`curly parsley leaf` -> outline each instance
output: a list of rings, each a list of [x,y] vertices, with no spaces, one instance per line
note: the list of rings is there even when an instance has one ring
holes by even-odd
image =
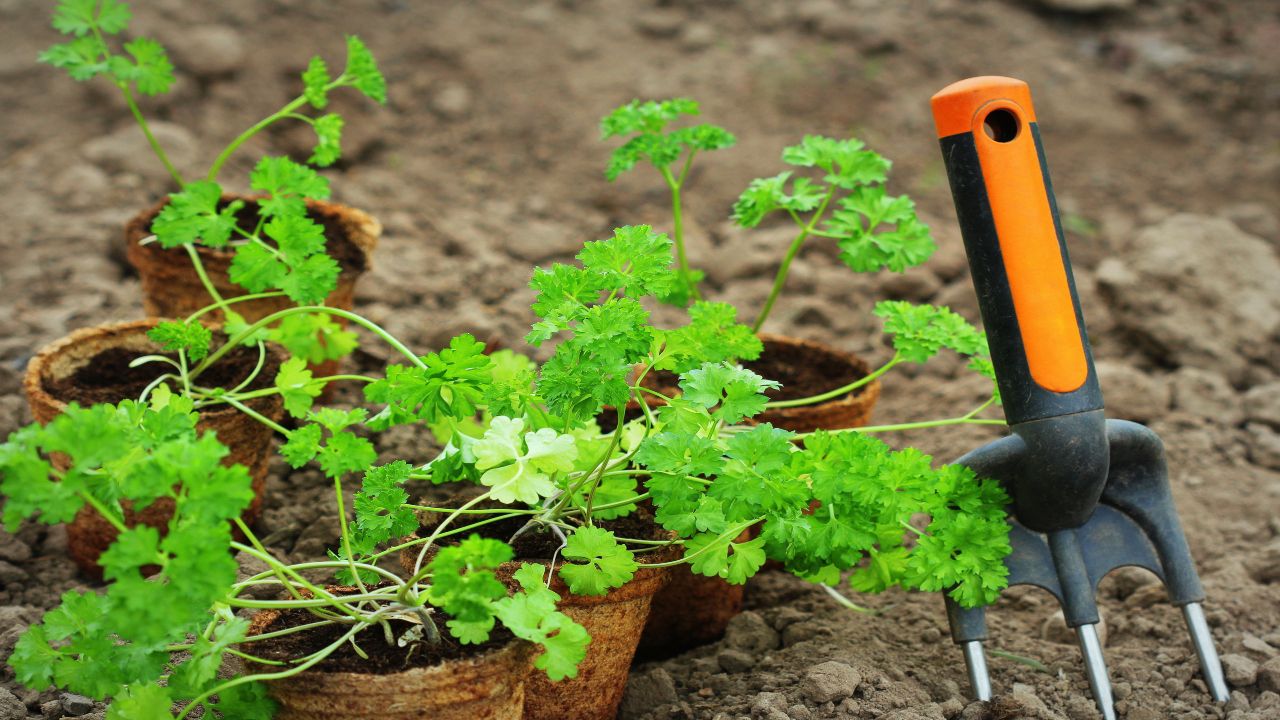
[[[157,343],[166,351],[185,351],[189,360],[198,362],[208,355],[212,341],[212,332],[197,321],[163,321],[147,332],[148,338]]]
[[[113,56],[108,66],[119,81],[134,83],[140,92],[149,97],[167,92],[174,82],[173,66],[169,59],[166,51],[160,43],[150,38],[138,38],[124,44],[123,48],[133,58],[132,62],[121,56]]]
[[[305,199],[328,199],[331,193],[328,179],[317,174],[313,169],[284,157],[264,157],[255,167],[251,174],[250,183],[252,188],[271,195],[259,203],[261,213],[269,218],[279,215],[306,215]]]
[[[654,369],[683,373],[700,366],[704,362],[718,363],[736,360],[755,360],[763,350],[763,344],[750,328],[737,322],[737,308],[727,303],[697,301],[688,310],[690,321],[685,327],[672,330],[659,331],[659,337],[666,342],[662,360],[655,364]]]
[[[547,588],[543,581],[544,566],[525,562],[514,575],[523,590],[495,602],[497,616],[517,637],[541,645],[543,650],[534,660],[534,667],[544,671],[552,681],[577,677],[579,664],[585,657],[590,638],[585,628],[557,609],[559,595]]]
[[[420,357],[424,366],[389,366],[385,377],[365,386],[364,395],[369,402],[388,404],[370,423],[375,430],[421,420],[434,423],[447,418],[461,420],[475,415],[492,378],[493,362],[484,352],[485,346],[468,333],[452,338],[448,348]]]
[[[105,56],[106,48],[95,36],[85,36],[75,38],[67,42],[53,45],[39,54],[38,61],[65,70],[75,81],[85,81],[108,71],[109,66]]]
[[[985,336],[960,316],[945,307],[899,301],[882,301],[875,306],[874,314],[882,319],[885,332],[891,334],[894,347],[901,359],[911,362],[922,363],[935,355],[944,347],[949,348],[963,356],[985,356],[987,352]]]
[[[265,334],[270,340],[283,346],[292,356],[304,359],[309,363],[316,364],[332,359],[343,357],[354,351],[358,344],[358,335],[335,322],[330,315],[319,313],[303,313],[287,316]],[[227,330],[231,332],[230,323]]]
[[[754,179],[733,205],[731,219],[741,227],[756,227],[769,214],[776,210],[785,210],[797,213],[808,212],[820,207],[827,191],[807,178],[792,178],[793,172],[785,171],[774,177]]]
[[[560,569],[560,574],[574,594],[589,595],[603,595],[613,588],[619,587],[630,580],[638,567],[631,551],[618,542],[613,532],[595,526],[580,528],[571,534],[562,553],[567,560],[576,560],[582,563],[566,563]]]
[[[131,19],[131,12],[128,6],[118,0],[61,0],[55,9],[52,22],[53,27],[61,33],[81,37],[88,35],[96,29],[106,34],[116,34],[126,29]]]
[[[872,272],[885,269],[897,272],[919,265],[932,256],[937,247],[928,228],[916,215],[913,201],[907,196],[888,197],[883,185],[858,187],[838,201],[838,208],[825,224],[828,231],[839,236],[840,259],[853,270],[859,272]]]
[[[244,201],[234,200],[221,207],[222,189],[216,182],[202,180],[187,184],[181,191],[170,194],[169,199],[152,223],[151,230],[163,248],[173,248],[187,243],[198,242],[212,248],[225,247],[237,227],[237,214],[244,205]]]
[[[387,101],[386,80],[378,68],[375,58],[364,43],[357,36],[349,35],[346,39],[348,52],[346,68],[342,76],[358,90],[377,103],[385,105]]]
[[[321,56],[313,56],[309,62],[306,69],[301,76],[304,86],[303,94],[309,104],[318,109],[324,109],[328,103],[327,93],[330,80],[327,65]]]
[[[308,159],[309,163],[322,167],[328,167],[338,160],[341,155],[341,138],[345,120],[339,115],[331,113],[315,119],[312,124],[317,140],[313,153]]]
[[[684,399],[709,410],[713,407],[712,416],[728,424],[733,424],[762,412],[767,401],[764,391],[781,387],[776,381],[767,380],[752,371],[740,366],[707,362],[697,369],[691,370],[681,376],[680,386]]]
[[[488,639],[498,608],[496,602],[507,597],[506,589],[493,572],[499,565],[512,559],[514,552],[510,546],[502,541],[472,535],[456,545],[441,547],[427,567],[432,579],[427,595],[427,600],[453,617],[447,622],[452,634],[464,644],[477,644]]]
[[[701,533],[685,541],[686,559],[690,559],[690,569],[694,572],[710,577],[719,577],[733,584],[743,584],[764,565],[766,558],[763,548],[764,540],[760,538],[744,542],[736,542],[731,538],[727,538],[709,533]]]
[[[822,136],[808,135],[802,139],[801,143],[784,149],[783,162],[802,167],[816,167],[826,172],[824,181],[837,187],[851,190],[860,186],[885,182],[891,163],[874,151],[866,150],[863,142],[853,138],[840,140]]]

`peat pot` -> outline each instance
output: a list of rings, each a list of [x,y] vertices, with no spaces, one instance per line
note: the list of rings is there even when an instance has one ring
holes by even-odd
[[[159,317],[186,317],[212,302],[187,253],[179,248],[166,249],[153,242],[143,243],[151,234],[151,224],[165,205],[166,200],[135,216],[125,225],[126,258],[139,274],[143,292],[143,307],[148,315]],[[342,266],[336,288],[324,301],[325,306],[352,311],[356,283],[360,277],[371,269],[373,252],[381,233],[381,225],[371,216],[360,210],[332,202],[309,200],[308,207],[309,216],[324,227],[326,250]],[[210,281],[225,299],[249,294],[246,290],[229,279],[228,272],[234,252],[197,246],[197,250]],[[287,297],[274,297],[233,304],[233,308],[250,323],[294,305]],[[253,196],[227,194],[223,201],[243,200],[246,204],[241,213],[243,225],[256,222],[256,203]],[[339,363],[331,359],[312,367],[317,376],[334,374]],[[210,319],[221,320],[221,312],[209,312]],[[343,326],[347,325],[346,319],[334,317],[334,321]]]
[[[526,698],[526,679],[530,670],[530,644],[513,639],[505,645],[428,666],[419,666],[390,673],[308,670],[290,677],[268,681],[268,692],[279,705],[274,720],[520,720]],[[280,611],[270,610],[255,614],[248,633],[249,637],[283,627],[273,627],[281,616]],[[246,669],[253,672],[273,672],[279,669],[246,662]],[[378,634],[363,642],[382,642],[382,633],[375,628]],[[259,652],[256,642],[245,651]]]
[[[586,629],[591,639],[576,678],[552,682],[541,670],[534,670],[527,679],[524,717],[529,720],[613,720],[621,702],[630,668],[649,614],[653,597],[669,580],[672,568],[640,568],[629,582],[600,596],[573,595],[560,577],[558,571],[565,561],[557,561],[550,588],[560,596],[559,609]],[[520,588],[513,576],[523,563],[540,562],[545,566],[551,562],[518,557],[514,561],[503,563],[495,573],[512,590]],[[667,562],[680,557],[680,546],[667,546],[661,550],[644,554],[645,563]],[[400,557],[402,567],[411,572],[417,559],[418,547],[403,550]],[[659,528],[656,533],[668,538],[675,536]],[[502,523],[487,526],[491,531]]]
[[[161,320],[150,319],[83,328],[42,348],[28,363],[23,385],[34,418],[43,425],[56,418],[72,400],[84,405],[133,399],[158,371],[156,363],[129,370],[128,362],[137,356],[164,352],[145,334]],[[197,427],[201,431],[213,431],[230,452],[223,462],[228,465],[239,464],[247,468],[253,481],[254,500],[242,517],[248,524],[256,520],[261,508],[272,442],[272,430],[233,407],[222,405],[201,411]],[[99,579],[102,575],[96,558],[116,539],[117,531],[105,518],[86,505],[67,527],[69,554],[86,573]],[[257,351],[248,348],[230,353],[201,377],[216,386],[233,387],[256,365]],[[173,509],[172,502],[164,497],[137,513],[126,508],[126,524],[148,524],[164,531]],[[284,415],[280,395],[271,395],[247,400],[248,407],[277,422]],[[281,349],[270,345],[267,361],[259,375],[263,387],[269,385],[285,355]],[[66,470],[67,458],[56,454],[51,460],[57,469]]]

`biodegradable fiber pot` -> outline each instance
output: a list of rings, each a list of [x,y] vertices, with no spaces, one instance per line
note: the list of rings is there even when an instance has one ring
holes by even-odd
[[[764,333],[760,333],[765,348],[759,359],[743,364],[768,379],[781,381],[784,394],[776,399],[817,395],[865,376],[871,371],[866,362],[852,353],[841,351],[818,342]],[[862,426],[868,422],[881,390],[879,379],[873,381],[841,397],[813,405],[788,408],[770,409],[752,419],[753,423],[765,423],[796,432],[809,432],[820,429],[835,430]],[[792,395],[787,388],[791,388],[798,394]]]
[[[184,317],[210,304],[212,300],[198,277],[187,254],[180,249],[165,249],[155,243],[143,244],[143,240],[151,236],[150,225],[166,204],[166,200],[135,216],[125,227],[126,252],[128,260],[138,270],[143,290],[143,306],[148,315],[159,317]],[[325,305],[348,310],[352,307],[355,283],[359,277],[371,267],[371,256],[381,232],[381,224],[362,211],[335,203],[313,200],[308,202],[308,211],[312,219],[324,226],[327,252],[343,266],[337,287],[327,299]],[[212,283],[225,298],[247,295],[247,290],[229,281],[228,272],[234,253],[198,246],[198,252]],[[293,305],[289,299],[281,297],[239,303],[234,306],[237,312],[251,322]],[[245,195],[224,195],[224,201],[241,200],[246,201],[245,212],[254,218],[255,198]]]
[[[33,416],[40,424],[46,424],[63,412],[68,402],[53,387],[75,375],[103,351],[121,349],[142,355],[162,351],[145,333],[160,321],[153,318],[80,329],[44,347],[29,362],[24,379],[24,387]],[[223,463],[244,465],[253,480],[254,500],[243,516],[246,522],[252,523],[260,513],[272,440],[270,429],[231,406],[201,411],[197,428],[201,431],[213,431],[230,452]],[[69,555],[87,573],[100,579],[102,570],[96,559],[116,539],[116,530],[99,514],[86,505],[67,527]],[[164,530],[173,510],[172,502],[162,498],[140,512],[127,511],[126,522],[131,525],[141,523]],[[283,406],[278,394],[249,400],[248,405],[264,416],[278,421],[283,415]],[[66,469],[67,458],[56,455],[51,459],[58,469]],[[273,346],[271,361],[276,364],[283,360],[283,353]],[[109,401],[114,402],[129,398],[120,397]]]
[[[745,586],[728,582],[720,578],[695,573],[686,565],[678,565],[669,570],[669,582],[653,596],[648,620],[643,630],[637,654],[642,660],[670,657],[690,649],[716,641],[723,636],[729,621],[741,611],[745,595]],[[736,539],[737,543],[749,541],[754,535],[749,528]]]
[[[628,583],[601,596],[573,595],[557,573],[564,561],[555,563],[551,589],[560,595],[559,609],[586,629],[591,639],[576,678],[552,682],[541,670],[533,670],[528,679],[524,715],[527,720],[612,720],[616,715],[624,693],[631,663],[649,614],[652,598],[669,580],[672,568],[640,568]],[[496,574],[510,589],[519,587],[513,576],[526,559],[519,559],[500,565]],[[680,556],[679,546],[670,546],[646,555],[646,563],[669,562]],[[411,572],[417,557],[417,548],[409,548],[401,552],[401,564]]]
[[[280,704],[274,720],[519,720],[523,715],[531,646],[521,641],[514,641],[502,647],[477,656],[448,661],[431,667],[416,667],[390,674],[381,674],[308,670],[287,678],[269,681],[269,694]],[[279,611],[260,611],[254,617],[247,635],[261,634],[277,619]],[[255,672],[274,672],[278,668],[246,663],[248,669]]]
[[[185,317],[210,304],[212,300],[194,269],[188,254],[179,249],[165,249],[154,243],[142,243],[151,234],[150,225],[168,201],[164,201],[137,215],[125,225],[126,256],[139,274],[143,291],[143,305],[147,315],[159,317]],[[309,216],[324,227],[327,251],[343,267],[335,289],[325,300],[325,305],[344,310],[352,310],[356,281],[371,268],[372,256],[382,229],[377,220],[360,210],[335,203],[313,200],[308,202]],[[247,294],[246,290],[229,280],[228,271],[234,255],[228,251],[197,247],[198,252],[210,281],[225,299]],[[250,323],[294,305],[287,297],[275,297],[234,304],[234,309]],[[312,367],[317,376],[335,374],[338,361],[327,361]],[[224,195],[224,201],[245,200],[247,213],[251,216],[256,205],[251,195]],[[209,316],[220,321],[221,312],[213,312]],[[345,319],[334,318],[342,327],[347,324]]]

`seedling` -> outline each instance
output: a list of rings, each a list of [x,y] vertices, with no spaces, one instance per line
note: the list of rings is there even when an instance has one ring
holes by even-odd
[[[195,437],[192,400],[158,386],[145,401],[70,410],[46,428],[25,427],[0,448],[7,521],[65,522],[86,502],[117,524],[121,536],[102,559],[110,586],[105,596],[76,594],[22,637],[11,661],[21,682],[116,699],[108,718],[173,717],[171,703],[183,702],[178,719],[202,707],[230,718],[269,718],[271,705],[257,682],[304,672],[347,643],[479,643],[500,623],[516,636],[542,645],[534,664],[552,678],[573,677],[590,641],[581,627],[559,612],[542,564],[521,566],[511,596],[492,571],[512,557],[511,542],[528,531],[559,536],[560,577],[574,594],[601,595],[628,582],[640,568],[688,564],[694,572],[742,584],[772,557],[803,577],[832,583],[852,567],[854,586],[870,593],[892,587],[943,589],[963,607],[988,602],[1003,584],[1007,534],[1004,491],[958,466],[933,467],[930,457],[852,432],[794,434],[767,425],[740,425],[765,408],[770,381],[730,361],[753,336],[725,306],[705,302],[686,326],[655,328],[641,301],[661,296],[677,283],[668,236],[635,225],[584,246],[577,263],[535,270],[532,343],[556,343],[550,358],[540,365],[507,350],[489,356],[471,335],[457,336],[445,350],[418,356],[374,323],[349,312],[317,306],[286,309],[241,330],[198,362],[193,372],[271,323],[302,313],[337,314],[370,330],[406,358],[379,378],[359,378],[376,412],[311,407],[321,385],[299,362],[281,369],[275,388],[302,423],[294,429],[272,425],[288,439],[280,451],[295,468],[314,461],[333,482],[341,539],[327,560],[287,565],[270,554],[237,514],[249,501],[244,470],[217,465],[226,450],[211,436]],[[316,620],[269,636],[340,623],[342,638],[319,651],[283,664],[253,655],[254,642],[235,609],[307,609]],[[373,444],[356,429],[427,423],[446,447],[435,459],[398,460],[379,466]],[[412,483],[474,481],[481,493],[456,509],[410,503]],[[179,505],[167,534],[123,524],[122,502],[141,507],[168,496]],[[916,359],[976,334],[972,329],[929,335],[923,327],[889,328]],[[643,539],[619,535],[606,526],[648,501],[666,534]],[[663,396],[643,384],[643,375],[660,366],[679,372],[680,396]],[[222,680],[215,673],[226,652],[273,670]],[[253,556],[269,569],[237,583],[227,549]],[[331,592],[302,573],[328,569],[354,588],[349,595]],[[483,538],[484,525],[511,519],[523,521],[510,539]],[[183,600],[140,626],[138,607],[153,607],[170,592]],[[410,573],[392,574],[380,561],[408,550],[414,560]],[[261,584],[282,587],[287,600],[254,600],[242,593]],[[343,484],[353,472],[364,475],[349,520]],[[608,406],[619,415],[616,429],[602,433],[593,418]],[[425,537],[402,539],[419,528],[419,511],[439,518]],[[71,469],[58,473],[40,453],[71,454]],[[639,420],[621,422],[628,400],[642,409]],[[207,341],[175,337],[186,355]],[[160,566],[160,578],[144,582],[142,567]],[[763,523],[759,538],[741,540],[744,529]],[[661,548],[674,546],[680,557],[662,561]],[[244,534],[244,542],[230,538],[228,519]]]
[[[358,37],[347,36],[347,68],[334,79],[322,57],[313,57],[301,77],[304,92],[233,139],[217,156],[202,180],[186,181],[158,142],[137,102],[139,94],[150,97],[168,92],[174,82],[173,67],[163,46],[154,39],[139,37],[113,48],[115,37],[126,31],[132,16],[128,6],[118,0],[61,0],[54,12],[53,27],[72,39],[41,52],[40,61],[65,69],[77,82],[102,76],[117,87],[149,144],[180,190],[173,193],[153,224],[154,240],[165,248],[183,248],[217,310],[222,312],[229,332],[244,327],[244,321],[209,279],[195,246],[235,251],[229,278],[253,294],[252,299],[284,296],[301,305],[321,303],[336,286],[340,267],[326,252],[322,226],[307,216],[306,202],[330,197],[329,181],[307,166],[283,157],[263,157],[250,175],[250,188],[265,195],[257,203],[257,221],[251,231],[241,227],[241,214],[248,211],[243,200],[226,201],[218,177],[225,164],[244,143],[268,127],[286,119],[308,123],[316,133],[315,149],[307,162],[319,168],[331,165],[340,158],[343,117],[333,112],[313,116],[304,110],[325,110],[331,92],[350,86],[381,105],[386,103],[386,83],[371,53]],[[298,356],[315,362],[340,357],[352,350],[356,339],[323,316],[300,316],[263,334]],[[163,325],[153,337],[159,341],[200,331]]]

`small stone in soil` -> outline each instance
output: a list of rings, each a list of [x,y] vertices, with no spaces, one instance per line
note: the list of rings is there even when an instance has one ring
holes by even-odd
[[[642,673],[634,673],[628,678],[625,693],[617,716],[622,720],[640,717],[660,706],[678,702],[678,697],[673,679],[665,669],[656,668]]]
[[[727,626],[723,644],[727,648],[737,649],[749,652],[761,653],[778,648],[780,639],[778,633],[766,623],[762,616],[754,612],[748,611],[740,614],[732,619]]]
[[[739,673],[744,672],[752,668],[756,663],[756,658],[751,653],[744,651],[731,648],[720,652],[717,656],[717,661],[721,669],[728,673]]]
[[[0,687],[0,720],[24,720],[27,716],[26,707],[24,703],[16,697],[6,688]]]
[[[1257,684],[1262,691],[1268,691],[1280,693],[1280,657],[1276,657],[1267,661],[1259,668]]]
[[[50,700],[40,704],[42,716],[48,720],[58,720],[64,716],[63,709],[60,700]]]
[[[847,664],[836,661],[829,661],[812,667],[806,672],[802,685],[802,689],[806,697],[812,701],[818,703],[837,701],[852,696],[862,680],[860,673]]]
[[[1236,687],[1250,686],[1256,682],[1258,673],[1258,663],[1244,656],[1236,654],[1228,654],[1221,657],[1221,661],[1227,682]]]
[[[85,715],[93,710],[94,706],[94,701],[87,697],[71,693],[63,693],[61,696],[61,705],[66,714],[70,716],[77,717]]]

